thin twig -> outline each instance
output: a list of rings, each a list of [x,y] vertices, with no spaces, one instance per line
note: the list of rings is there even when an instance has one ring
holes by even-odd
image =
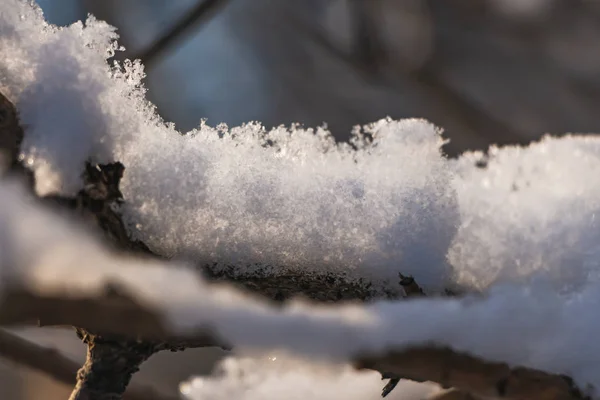
[[[183,17],[173,25],[173,27],[163,34],[149,46],[138,54],[131,58],[136,59],[140,59],[146,67],[150,66],[164,50],[183,38],[185,34],[192,26],[210,18],[219,7],[224,5],[229,0],[203,0]]]
[[[399,282],[403,289],[405,293],[406,297],[420,297],[425,296],[425,293],[412,276],[406,276],[399,272],[400,281]]]
[[[76,382],[76,376],[79,369],[79,365],[56,350],[52,348],[43,347],[4,330],[0,329],[0,356],[16,363],[44,373],[58,382],[73,386]],[[179,398],[172,396],[166,396],[157,393],[149,387],[145,387],[135,384],[131,384],[125,395],[124,400],[176,400]]]

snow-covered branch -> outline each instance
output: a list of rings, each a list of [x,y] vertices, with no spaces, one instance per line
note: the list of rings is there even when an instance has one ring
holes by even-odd
[[[255,122],[234,128],[202,126],[184,135],[160,119],[144,97],[143,68],[137,61],[110,66],[106,61],[118,48],[114,28],[92,18],[63,29],[46,24],[40,11],[26,1],[5,0],[0,6],[0,93],[0,147],[4,169],[27,176],[29,187],[2,179],[0,190],[0,324],[31,323],[76,325],[90,344],[89,360],[111,363],[122,338],[126,344],[121,355],[135,358],[107,395],[119,397],[138,364],[160,348],[218,345],[263,351],[277,349],[319,362],[349,363],[416,380],[430,380],[484,396],[542,399],[583,399],[580,389],[600,386],[600,350],[593,345],[599,326],[593,313],[600,301],[598,282],[600,229],[595,216],[600,209],[600,139],[579,137],[547,138],[528,147],[491,148],[488,153],[468,153],[452,161],[442,155],[440,130],[427,121],[384,119],[356,130],[351,143],[337,144],[324,128],[279,127],[268,131]],[[400,295],[399,274],[412,275],[428,294],[458,289],[467,294],[458,298],[412,298],[405,301],[381,301]],[[65,208],[75,209],[93,222],[117,249],[107,250],[99,239],[75,222]],[[314,300],[374,300],[369,304],[319,305],[295,299],[276,306],[266,299],[285,300],[301,293]],[[260,299],[234,288],[209,283],[205,276],[239,284],[265,295]],[[49,204],[68,206],[51,213],[32,192]],[[127,353],[133,340],[143,351]],[[79,375],[93,372],[88,363]],[[82,387],[94,380],[77,382]]]
[[[4,301],[0,305],[0,322],[28,323],[38,315],[43,323],[70,324],[96,331],[150,339],[175,339],[174,345],[197,345],[200,337],[203,345],[225,343],[236,347],[267,350],[280,349],[314,359],[338,362],[352,362],[360,366],[396,373],[400,376],[423,381],[430,380],[484,395],[492,393],[519,398],[541,380],[552,393],[570,394],[573,389],[564,378],[536,371],[512,368],[507,365],[521,365],[559,374],[570,373],[580,387],[597,383],[596,351],[592,348],[580,350],[595,334],[594,323],[582,324],[580,310],[590,305],[598,295],[597,290],[591,289],[570,302],[560,303],[558,297],[549,291],[530,292],[510,287],[484,298],[442,299],[422,299],[362,305],[319,306],[298,301],[277,307],[228,287],[208,284],[192,269],[152,260],[118,256],[106,251],[82,230],[58,217],[34,206],[31,199],[16,193],[15,188],[4,184],[0,191],[4,211],[0,221],[3,252],[1,262]],[[552,354],[578,354],[577,360],[558,357]],[[538,397],[543,398],[581,398],[573,393],[567,397]],[[578,327],[576,336],[570,329]],[[503,340],[508,333],[511,341]]]

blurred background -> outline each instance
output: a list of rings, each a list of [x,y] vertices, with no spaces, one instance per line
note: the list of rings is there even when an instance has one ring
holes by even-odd
[[[140,58],[146,64],[148,95],[164,118],[183,131],[196,127],[204,117],[211,126],[223,122],[232,125],[259,120],[267,127],[298,122],[310,128],[326,124],[338,140],[347,140],[353,126],[385,118],[424,117],[445,129],[446,151],[451,156],[468,149],[485,149],[491,144],[527,143],[548,134],[600,132],[600,0],[161,0],[38,0],[49,22],[63,26],[85,18],[89,12],[117,27],[126,51],[117,58]],[[194,373],[206,373],[221,353],[209,349],[154,357],[137,378],[174,394],[177,382]],[[7,363],[0,364],[0,399],[66,399],[70,390],[37,373]],[[72,332],[61,330],[29,330],[24,333],[81,360],[85,351]]]
[[[165,0],[38,0],[50,22],[65,26],[91,13],[117,27],[126,50],[119,58],[141,58],[147,67],[149,95],[163,117],[185,131],[197,126],[202,117],[212,126],[222,122],[233,125],[256,120],[268,127],[296,122],[312,128],[326,123],[337,139],[346,140],[354,126],[385,118],[424,117],[446,130],[447,152],[454,155],[466,149],[485,149],[490,144],[526,143],[545,134],[600,132],[600,0]]]

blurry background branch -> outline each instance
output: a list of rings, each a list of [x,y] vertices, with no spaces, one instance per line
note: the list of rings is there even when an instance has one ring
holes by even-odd
[[[146,49],[138,54],[131,57],[133,59],[139,59],[147,67],[151,66],[161,54],[164,51],[170,47],[177,47],[178,41],[183,39],[192,27],[211,17],[213,13],[218,11],[219,7],[223,7],[228,0],[201,0],[195,7],[188,12],[170,28],[162,34]]]
[[[118,27],[129,57],[141,57],[153,65],[149,72],[149,96],[158,105],[160,113],[184,131],[196,126],[201,117],[213,125],[223,121],[231,125],[258,119],[268,126],[298,122],[312,127],[326,122],[338,140],[347,138],[353,125],[367,123],[388,115],[394,118],[425,117],[444,128],[451,142],[446,148],[451,155],[466,149],[485,149],[490,143],[525,143],[546,133],[587,132],[600,131],[600,76],[600,57],[596,51],[600,36],[600,7],[597,2],[578,0],[457,0],[448,2],[412,0],[313,0],[300,2],[257,0],[184,0],[176,2],[161,0],[94,1],[76,0],[61,2],[39,0],[52,22],[65,23],[84,17],[88,11]]]
[[[0,329],[0,356],[19,364],[24,365],[33,369],[43,372],[57,381],[69,385],[75,385],[77,372],[79,369],[79,365],[62,354],[55,349],[43,347],[35,343],[31,342],[5,330]],[[148,388],[141,387],[138,385],[132,384],[128,389],[123,400],[177,400],[178,397],[170,397],[158,394]]]

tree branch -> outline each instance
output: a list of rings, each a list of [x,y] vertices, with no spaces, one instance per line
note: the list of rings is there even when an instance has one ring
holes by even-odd
[[[59,382],[68,385],[75,385],[76,381],[77,372],[79,368],[78,364],[63,355],[58,351],[54,349],[39,346],[33,343],[7,331],[0,329],[0,356],[16,363],[44,373]],[[127,390],[123,400],[177,400],[177,397],[173,397],[160,395],[149,388],[134,384]]]
[[[140,59],[146,67],[150,67],[156,60],[159,55],[169,47],[181,39],[192,26],[201,22],[209,18],[214,14],[219,6],[223,6],[227,0],[201,0],[198,4],[176,23],[149,46],[138,54],[134,55],[131,59]]]
[[[396,350],[392,349],[382,354],[366,354],[353,357],[356,368],[365,368],[391,373],[399,377],[419,381],[434,381],[446,387],[452,387],[480,396],[493,396],[511,399],[553,400],[584,399],[588,398],[575,386],[570,378],[527,368],[511,368],[506,363],[492,362],[444,347],[433,345],[425,345]],[[158,312],[127,302],[114,302],[102,297],[96,298],[60,299],[21,294],[17,296],[7,296],[0,304],[0,324],[29,322],[35,315],[47,315],[49,320],[78,326],[100,328],[105,332],[113,332],[126,337],[134,338],[139,337],[150,340],[157,338],[165,339],[165,333],[169,331],[166,324],[162,322]],[[223,343],[222,339],[210,332],[210,325],[196,331],[198,336],[174,336],[173,345],[191,347],[201,344],[206,345]],[[122,311],[126,314],[128,323],[123,324],[122,320],[113,321],[99,316],[119,316]],[[256,330],[262,327],[247,327],[248,334],[261,335]],[[273,329],[272,325],[263,329]]]
[[[6,326],[15,325],[24,325],[36,323],[41,326],[72,326],[81,327],[93,332],[98,332],[106,334],[119,334],[129,338],[144,338],[151,341],[165,341],[162,348],[169,349],[207,347],[213,346],[229,349],[230,347],[212,336],[201,332],[197,335],[183,337],[169,334],[170,330],[159,312],[142,306],[131,297],[125,294],[120,294],[116,296],[112,293],[106,296],[94,297],[67,297],[38,295],[25,289],[12,288],[3,293],[0,303],[0,325]]]
[[[591,399],[577,388],[569,377],[551,374],[533,369],[518,367],[511,368],[505,363],[486,361],[463,352],[458,352],[446,347],[432,346],[417,346],[401,351],[391,350],[385,354],[372,356],[360,357],[354,365],[358,368],[363,368],[388,371],[404,378],[420,382],[429,381],[435,382],[446,388],[453,387],[465,392],[484,397],[497,397],[505,399],[563,400],[572,399]]]

